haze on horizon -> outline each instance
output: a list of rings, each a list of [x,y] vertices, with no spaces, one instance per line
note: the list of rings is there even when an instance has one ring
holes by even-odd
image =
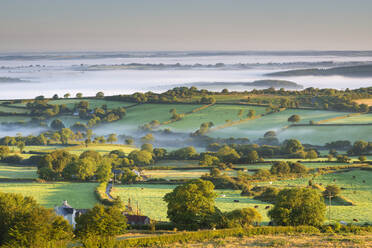
[[[372,50],[372,1],[364,0],[337,0],[314,0],[310,1],[300,0],[253,0],[249,1],[241,0],[228,1],[216,0],[182,0],[178,1],[168,0],[147,1],[143,0],[130,1],[126,0],[67,0],[61,1],[39,0],[2,0],[0,4],[0,52],[27,51],[108,51],[173,50]]]

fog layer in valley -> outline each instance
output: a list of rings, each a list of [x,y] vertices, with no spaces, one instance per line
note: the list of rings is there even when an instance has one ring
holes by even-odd
[[[72,53],[64,54],[31,54],[24,56],[13,54],[0,55],[0,77],[18,78],[29,82],[0,82],[0,99],[9,99],[32,98],[38,95],[49,97],[56,93],[62,95],[67,92],[73,95],[80,91],[85,95],[93,95],[98,91],[104,91],[106,95],[120,94],[151,91],[159,92],[171,87],[198,82],[249,82],[265,79],[276,79],[263,75],[268,73],[291,69],[306,68],[317,65],[321,68],[330,65],[339,66],[345,64],[372,63],[372,54],[365,52],[294,52],[282,53],[274,52],[208,53],[199,52],[189,53],[157,53],[96,53],[76,54]],[[371,86],[372,78],[349,78],[338,76],[312,76],[310,77],[283,77],[279,79],[293,81],[306,87],[329,88],[355,88]],[[93,65],[117,65],[135,63],[155,65],[161,64],[172,65],[178,63],[182,65],[215,65],[210,68],[191,67],[186,70],[172,67],[160,70],[150,68],[145,70],[132,68],[128,69],[92,70],[93,71],[83,69]],[[243,68],[232,68],[228,65],[236,65],[240,63],[249,65]],[[247,87],[232,87],[233,90],[251,90]],[[202,88],[220,90],[224,87],[213,87],[203,86]],[[222,62],[224,66],[215,66]]]

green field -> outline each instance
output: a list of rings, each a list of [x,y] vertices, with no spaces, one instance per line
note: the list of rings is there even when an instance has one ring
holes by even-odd
[[[31,118],[27,116],[0,116],[0,123],[4,123],[17,122],[27,122],[31,120]]]
[[[5,105],[0,105],[0,112],[15,113],[28,113],[29,111],[25,108],[16,108],[8,107]]]
[[[346,118],[335,120],[326,123],[329,124],[357,124],[372,123],[372,114],[360,114],[362,115],[357,115],[348,117]]]
[[[341,195],[355,203],[355,206],[333,206],[331,210],[332,220],[337,221],[353,222],[353,219],[358,219],[360,224],[366,222],[372,223],[372,212],[369,210],[372,209],[372,171],[355,169],[347,172],[335,173],[327,174],[316,177],[313,181],[314,183],[326,185],[335,184],[346,189],[341,191]],[[277,181],[273,182],[271,186],[280,187],[307,186],[309,178],[299,178],[301,179]],[[258,185],[267,185],[267,183],[261,183]],[[366,183],[362,183],[364,179]]]
[[[259,138],[262,138],[265,132],[272,130],[277,131],[289,125],[288,118],[292,115],[296,114],[300,116],[302,120],[298,123],[309,123],[309,121],[318,121],[346,115],[348,113],[341,112],[337,112],[318,110],[298,110],[290,109],[281,112],[267,115],[260,118],[237,125],[223,129],[217,130],[210,133],[209,135],[213,137],[221,137],[225,138],[234,137],[245,137],[251,140],[255,140]],[[294,133],[289,135],[284,135],[288,130],[292,130],[292,128],[282,132],[279,136],[279,138],[287,137],[289,136],[293,137],[294,136],[301,140],[303,135],[301,132]]]
[[[146,170],[142,171],[142,174],[150,178],[159,178],[171,180],[172,179],[192,179],[199,178],[205,174],[209,174],[210,170],[208,169],[197,169],[193,170]],[[224,171],[223,173],[225,173],[230,176],[235,176],[237,175],[236,171],[232,170],[228,171]]]
[[[15,178],[22,179],[33,179],[37,178],[37,172],[36,174],[37,169],[36,167],[28,166],[16,166],[3,163],[0,163],[0,178],[6,178],[17,179]]]
[[[164,195],[172,190],[176,186],[170,185],[130,185],[126,186],[120,185],[116,185],[113,191],[113,195],[119,195],[126,203],[130,197],[135,209],[138,201],[139,208],[141,213],[157,220],[167,220],[167,208],[166,204],[162,199]],[[222,211],[229,211],[240,208],[259,206],[257,209],[263,216],[263,221],[268,222],[264,209],[268,204],[245,197],[240,196],[240,190],[216,190],[217,195],[216,204]],[[239,200],[239,202],[234,202],[234,200]]]
[[[199,167],[199,161],[197,160],[162,160],[157,162],[153,165],[150,166],[152,167]]]
[[[215,126],[221,125],[226,123],[226,120],[232,121],[236,121],[238,120],[247,118],[247,114],[249,110],[255,110],[256,114],[261,114],[265,113],[265,107],[246,106],[240,105],[214,105],[207,108],[187,116],[180,121],[165,125],[173,130],[180,131],[194,131],[198,129],[202,123],[207,122],[213,122]],[[238,112],[243,109],[243,114],[240,116],[238,116]]]
[[[37,202],[46,207],[51,208],[62,203],[63,200],[67,200],[72,207],[79,208],[90,208],[94,206],[97,202],[94,193],[95,187],[99,184],[95,183],[70,183],[66,182],[44,183],[38,183],[0,183],[0,191],[4,192],[13,193],[19,193],[26,196],[31,196],[35,198]]]
[[[107,144],[103,144],[99,145],[89,145],[88,147],[82,146],[71,147],[64,149],[71,153],[75,154],[79,154],[85,151],[92,150],[96,151],[102,154],[106,154],[114,150],[120,150],[124,152],[125,154],[129,154],[132,151],[137,149],[136,147],[127,145],[119,145],[111,144],[113,145]]]
[[[280,140],[283,140],[293,138],[299,139],[302,143],[308,143],[318,145],[323,145],[331,141],[344,140],[348,140],[352,142],[359,140],[372,140],[372,126],[309,126],[305,127],[295,127],[289,128],[282,132],[278,136]]]
[[[101,135],[112,133],[122,134],[126,134],[134,132],[138,130],[138,127],[148,123],[153,120],[157,120],[161,122],[169,121],[171,117],[170,110],[174,108],[178,114],[186,113],[192,111],[192,110],[202,106],[203,105],[185,104],[143,104],[128,109],[126,116],[122,119],[118,121],[110,123],[103,124],[98,126],[94,128],[94,133]]]

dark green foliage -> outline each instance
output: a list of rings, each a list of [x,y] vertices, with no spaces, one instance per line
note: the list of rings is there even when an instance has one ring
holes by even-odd
[[[89,235],[104,236],[113,236],[124,233],[127,227],[127,221],[126,217],[122,213],[122,212],[119,208],[115,206],[109,207],[105,207],[102,205],[96,205],[86,213],[76,218],[76,225],[75,234],[79,237],[84,237]]]
[[[66,151],[60,150],[58,150],[46,155],[40,159],[38,167],[38,173],[40,178],[48,180],[52,180],[61,179],[62,177],[62,173],[66,166],[70,163],[76,160],[76,156],[75,156],[71,154]]]
[[[169,219],[177,225],[181,227],[189,229],[204,228],[211,226],[210,220],[215,212],[215,207],[214,207],[216,195],[214,192],[214,187],[211,182],[198,179],[176,187],[172,192],[168,193],[164,196],[164,201],[167,202],[168,208],[167,214]]]
[[[241,209],[237,209],[230,212],[228,212],[224,214],[225,216],[227,221],[227,225],[229,228],[238,227],[246,228],[255,224],[257,224],[262,221],[261,220],[262,218],[260,214],[256,209],[252,208],[245,208]]]
[[[56,119],[52,121],[50,125],[51,127],[52,128],[56,130],[62,130],[60,129],[65,128],[65,126],[61,120],[60,119]]]
[[[0,245],[6,244],[11,247],[41,247],[48,244],[52,245],[52,242],[61,241],[71,239],[72,235],[72,227],[61,217],[55,215],[52,210],[46,209],[37,204],[33,198],[29,197],[24,197],[20,194],[4,193],[0,193]]]
[[[323,198],[320,193],[313,189],[309,188],[295,188],[293,189],[285,189],[279,192],[274,207],[268,214],[275,224],[288,226],[289,225],[296,226],[303,225],[320,226],[323,222],[325,218],[325,211],[326,209]]]

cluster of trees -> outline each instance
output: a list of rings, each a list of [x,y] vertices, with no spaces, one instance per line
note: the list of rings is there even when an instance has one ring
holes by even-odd
[[[261,216],[256,209],[251,208],[239,209],[229,212],[221,212],[215,205],[216,194],[214,191],[214,185],[210,182],[199,179],[197,179],[176,187],[172,192],[168,193],[164,196],[164,200],[167,204],[168,208],[167,213],[169,219],[180,228],[185,229],[211,228],[242,227],[247,227],[252,225],[261,221]]]
[[[121,95],[106,97],[106,99],[113,100],[125,101],[141,103],[174,103],[185,102],[185,98],[187,102],[213,103],[214,99],[210,97],[206,97],[203,99],[197,100],[193,100],[193,97],[198,96],[205,96],[212,93],[206,90],[199,90],[195,87],[177,87],[164,92],[159,94],[151,92],[143,93],[135,93],[131,95]]]
[[[63,179],[74,180],[81,180],[85,181],[88,180],[95,179],[101,182],[105,182],[110,180],[112,176],[112,162],[109,158],[105,158],[101,156],[98,152],[94,151],[85,151],[78,157],[66,151],[61,150],[57,150],[40,158],[38,162],[38,170],[37,172],[40,178],[47,180],[59,180]]]
[[[92,109],[89,108],[89,102],[87,101],[79,101],[81,102],[75,104],[74,111],[78,113],[80,118],[83,119],[88,120],[87,123],[86,128],[90,128],[100,123],[105,122],[111,122],[119,120],[123,118],[126,114],[126,110],[124,107],[120,107],[113,109],[108,109],[107,105],[105,104],[100,107],[99,107]]]
[[[58,105],[48,104],[48,100],[44,100],[44,98],[38,97],[35,100],[26,104],[26,108],[30,110],[30,115],[35,116],[41,116],[47,118],[61,114],[70,113],[71,113],[70,109],[64,104]]]
[[[216,195],[214,191],[214,187],[212,183],[201,179],[197,179],[176,187],[172,192],[165,194],[164,199],[168,206],[167,214],[169,219],[177,226],[184,229],[212,228],[239,227],[248,227],[261,222],[261,216],[256,209],[252,208],[239,209],[229,212],[221,212],[215,205],[215,201]],[[317,226],[321,226],[324,221],[326,208],[322,195],[317,191],[311,188],[295,188],[291,189],[285,189],[275,193],[275,201],[274,206],[269,212],[269,216],[275,225],[293,226],[306,225]]]

